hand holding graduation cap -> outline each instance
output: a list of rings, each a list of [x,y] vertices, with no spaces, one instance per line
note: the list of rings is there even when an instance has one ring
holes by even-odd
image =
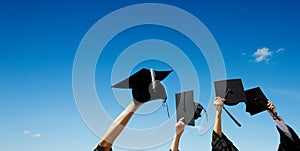
[[[216,97],[214,101],[214,105],[217,113],[217,116],[220,116],[222,112],[222,107],[223,109],[225,99],[220,97]]]
[[[184,132],[185,125],[184,121],[184,117],[180,118],[180,120],[176,123],[175,127],[176,133],[176,135],[180,135],[178,136],[182,135],[183,131]]]
[[[185,117],[183,117],[179,119],[175,126],[175,128],[176,132],[174,137],[173,140],[170,150],[171,151],[178,151],[180,138],[183,132],[185,127],[184,118]]]
[[[214,100],[214,104],[216,111],[216,115],[214,127],[214,132],[216,132],[221,138],[222,136],[222,130],[221,121],[222,107],[223,109],[225,99],[220,97],[216,97]]]
[[[277,119],[276,115],[277,117],[276,106],[270,101],[269,100],[267,105],[269,110],[267,110],[274,120],[278,120]]]

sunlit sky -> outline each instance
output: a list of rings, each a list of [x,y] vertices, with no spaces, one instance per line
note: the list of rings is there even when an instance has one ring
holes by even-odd
[[[82,151],[93,150],[101,138],[95,131],[88,127],[77,107],[73,92],[72,77],[73,63],[80,42],[92,26],[103,17],[118,9],[131,5],[143,3],[160,3],[175,6],[195,16],[203,23],[213,36],[220,49],[226,69],[227,79],[242,78],[245,90],[260,86],[267,96],[277,107],[278,112],[287,124],[291,126],[296,132],[300,133],[299,107],[300,103],[299,72],[300,74],[299,62],[300,21],[299,2],[290,0],[286,1],[273,0],[261,1],[256,0],[248,1],[204,1],[194,0],[190,1],[170,0],[161,1],[157,0],[124,0],[98,1],[94,0],[80,1],[18,1],[11,1],[1,2],[0,9],[1,21],[0,38],[0,117],[1,141],[0,150],[51,151],[55,150],[60,151],[65,150]],[[111,79],[112,69],[115,61],[124,50],[132,51],[146,45],[131,45],[138,42],[153,39],[157,39],[171,43],[191,60],[198,75],[199,81],[193,84],[200,84],[200,89],[195,95],[206,108],[211,100],[210,93],[213,87],[208,62],[205,57],[189,39],[173,29],[152,25],[146,25],[131,28],[121,32],[107,44],[98,60],[95,72],[95,84],[98,95],[108,115],[113,119],[117,117],[130,100],[126,100],[118,104],[113,94],[118,93],[130,94],[130,90],[119,90],[111,89],[111,85],[124,79]],[[276,129],[275,123],[266,111],[252,117],[244,111],[246,106],[242,103],[228,108],[241,123],[243,127],[237,127],[225,113],[223,117],[223,132],[229,137],[239,150],[246,151],[275,151],[279,143],[279,135]],[[212,127],[204,134],[200,134],[197,128],[187,126],[180,142],[180,150],[186,151],[197,150],[210,150]],[[151,103],[156,107],[156,111],[148,114],[142,113],[133,116],[127,127],[141,129],[155,127],[169,120],[165,108],[161,107],[159,100]],[[176,116],[174,94],[189,89],[179,89],[180,73],[173,72],[162,82],[167,89],[168,101],[171,117]],[[160,70],[167,69],[177,70],[172,64],[151,59],[142,61],[134,67],[130,73],[122,73],[124,77],[144,67]],[[171,145],[171,140],[161,145],[148,149],[150,151],[167,151]],[[124,149],[114,144],[114,150],[133,150],[130,146]],[[124,133],[122,137],[128,138],[128,141],[138,139]],[[149,138],[137,138],[141,141],[147,141]],[[170,14],[170,19],[178,17]],[[152,137],[160,137],[158,133]],[[175,55],[170,52],[170,57]],[[213,114],[209,119],[214,119]],[[99,118],[99,123],[104,122]],[[173,48],[169,45],[165,48]]]

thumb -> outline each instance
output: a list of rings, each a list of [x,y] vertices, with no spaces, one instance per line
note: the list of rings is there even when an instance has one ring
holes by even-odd
[[[184,122],[184,117],[183,117],[179,119],[179,121]]]

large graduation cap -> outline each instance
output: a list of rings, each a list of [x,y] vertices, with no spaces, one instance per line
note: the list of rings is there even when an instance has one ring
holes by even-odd
[[[231,80],[227,80],[215,81],[214,83],[216,95],[217,96],[224,98],[225,100],[224,104],[226,105],[230,105],[231,106],[236,105],[240,102],[245,102],[246,100],[246,98],[243,86],[242,81],[241,79],[229,79]],[[228,112],[228,111],[224,106],[223,108],[226,112],[239,127],[242,125]]]
[[[246,98],[243,86],[242,81],[241,79],[232,79],[230,80],[226,80],[216,81],[214,82],[216,94],[216,96],[222,97],[222,98],[226,99],[224,103],[225,105],[229,105],[231,106],[236,105],[240,102],[242,102],[246,101]]]
[[[114,88],[132,89],[132,94],[134,99],[139,102],[146,102],[152,100],[160,99],[164,99],[165,102],[167,98],[165,89],[163,85],[162,85],[160,81],[161,81],[167,77],[173,70],[165,71],[155,71],[151,69],[150,70],[145,68],[143,68],[129,77],[122,81],[112,86]]]
[[[195,126],[195,120],[202,116],[201,115],[202,110],[204,110],[206,112],[202,105],[200,103],[196,102],[194,102],[194,97],[193,90],[188,91],[175,94],[176,100],[176,109],[177,121],[179,121],[183,116],[184,118],[184,122],[186,125]]]
[[[246,106],[246,112],[250,112],[248,113],[252,116],[259,113],[264,111],[267,110],[271,111],[271,112],[279,121],[280,119],[273,111],[269,110],[269,109],[267,105],[268,104],[268,100],[266,96],[264,94],[260,88],[261,87],[257,87],[245,91],[247,101],[245,102]]]

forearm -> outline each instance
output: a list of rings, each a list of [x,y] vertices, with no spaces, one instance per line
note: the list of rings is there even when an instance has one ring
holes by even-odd
[[[286,136],[291,140],[294,141],[294,140],[290,131],[288,127],[284,122],[282,118],[278,115],[277,116],[276,107],[271,101],[268,101],[268,109],[269,109],[268,111],[271,116],[275,121],[277,125],[278,130],[279,130]]]
[[[221,137],[222,137],[222,132],[221,117],[221,111],[219,112],[217,112],[216,115],[214,127],[214,131]]]
[[[99,144],[101,146],[104,148],[110,148],[115,140],[120,134],[134,113],[139,107],[141,105],[135,105],[132,101],[132,103],[128,105],[126,109],[119,115],[111,125],[107,131],[104,135]]]
[[[172,144],[171,149],[173,151],[178,151],[179,145],[181,134],[175,134]]]

